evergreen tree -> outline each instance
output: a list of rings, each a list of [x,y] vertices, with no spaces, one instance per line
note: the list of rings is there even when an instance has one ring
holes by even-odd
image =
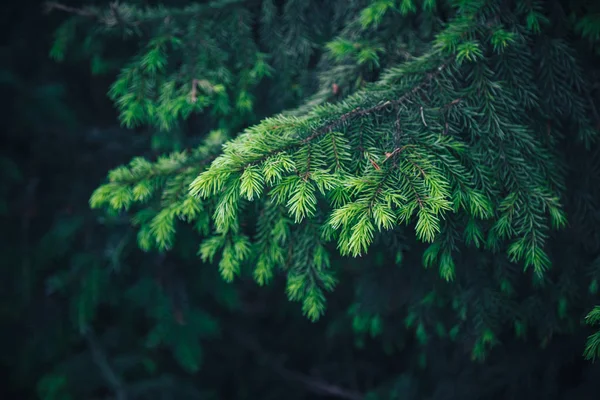
[[[143,260],[189,259],[193,252],[207,277],[204,282],[180,283],[200,276],[187,267],[179,275],[161,265],[159,282],[141,267],[128,272],[128,296],[98,297],[98,281],[108,290],[112,278],[101,268],[83,282],[88,298],[72,297],[76,308],[87,304],[80,328],[87,335],[99,304],[124,302],[133,309],[144,308],[151,323],[146,343],[150,346],[166,346],[185,369],[197,372],[204,349],[198,339],[219,336],[218,325],[198,300],[188,303],[184,293],[209,293],[217,283],[206,269],[214,267],[226,282],[254,280],[260,287],[284,281],[287,298],[301,303],[302,313],[313,322],[326,315],[327,331],[332,337],[347,340],[347,330],[356,346],[368,346],[372,336],[387,353],[421,365],[426,372],[385,377],[390,381],[359,384],[377,398],[489,398],[531,393],[507,376],[476,391],[466,387],[449,396],[443,381],[428,387],[440,370],[454,369],[462,362],[442,353],[461,349],[480,362],[489,356],[508,364],[532,345],[557,349],[556,337],[583,333],[584,317],[591,324],[598,323],[597,293],[600,274],[598,131],[598,49],[600,26],[595,2],[470,0],[424,1],[401,0],[347,1],[286,0],[278,2],[222,0],[143,7],[135,3],[78,8],[53,3],[49,6],[72,14],[57,32],[52,55],[59,60],[78,50],[91,58],[96,73],[121,68],[110,92],[125,127],[144,127],[152,133],[155,150],[171,152],[156,159],[138,157],[109,173],[108,182],[92,193],[90,206],[106,209],[114,222],[126,217],[136,229],[138,247],[149,253]],[[310,381],[315,392],[359,399],[357,394]],[[209,298],[226,305],[235,285],[219,286]],[[600,332],[590,335],[585,357],[600,356]],[[259,345],[240,333],[232,335],[254,352],[261,352]],[[503,360],[491,349],[500,344],[513,352]],[[284,375],[295,376],[276,362],[266,361]],[[128,42],[115,52],[111,44],[122,37]],[[557,396],[546,381],[547,396]],[[578,357],[585,348],[568,349]],[[305,327],[309,324],[294,320],[293,326]],[[469,377],[456,377],[457,387]]]

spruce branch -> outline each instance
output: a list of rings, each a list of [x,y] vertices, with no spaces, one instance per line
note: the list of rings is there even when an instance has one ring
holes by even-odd
[[[264,119],[224,145],[220,156],[207,158],[210,167],[175,168],[168,171],[149,169],[133,178],[125,173],[112,181],[132,186],[136,180],[167,176],[170,183],[154,185],[164,194],[159,210],[150,210],[150,231],[166,249],[175,233],[181,189],[188,185],[189,214],[208,216],[205,226],[215,229],[217,235],[201,242],[202,258],[209,261],[220,254],[219,270],[228,281],[240,272],[248,249],[257,244],[255,278],[261,285],[270,280],[277,265],[287,269],[289,298],[317,304],[320,315],[324,301],[316,283],[323,279],[321,254],[314,255],[314,244],[303,229],[294,230],[295,244],[280,240],[275,245],[265,243],[289,228],[275,228],[280,221],[301,226],[306,220],[319,226],[324,241],[337,240],[339,255],[362,256],[381,232],[415,222],[416,241],[432,243],[425,264],[440,263],[440,272],[448,281],[455,278],[453,254],[462,251],[462,245],[486,243],[488,251],[505,248],[510,260],[542,272],[550,266],[550,258],[544,251],[551,226],[562,227],[566,220],[558,200],[564,188],[552,150],[535,126],[553,119],[548,110],[565,115],[559,108],[590,111],[582,97],[571,95],[571,89],[580,87],[579,79],[565,76],[576,63],[553,60],[540,62],[540,87],[534,83],[535,60],[540,59],[525,37],[516,33],[490,39],[487,35],[493,24],[500,24],[500,2],[477,2],[476,7],[465,7],[437,38],[430,53],[390,67],[373,83],[334,103],[307,103],[297,112]],[[259,221],[256,228],[263,230],[254,244],[241,236],[255,220],[241,212],[251,201],[260,207],[272,201],[280,209],[269,224]],[[146,197],[144,183],[133,188],[113,187],[112,208],[122,207]],[[202,104],[201,82],[190,77],[205,77],[205,73],[185,73],[180,80],[185,81],[185,104],[192,98]],[[137,93],[143,107],[146,74],[140,76],[141,83],[126,86],[115,98],[122,99]],[[553,130],[562,129],[561,122],[552,120]],[[340,39],[335,46],[354,48]],[[461,243],[461,223],[468,223]],[[175,97],[166,97],[165,105],[174,104]],[[556,88],[545,98],[544,88]],[[571,54],[563,49],[554,58]],[[512,59],[510,51],[525,53]],[[163,108],[167,116],[176,106]],[[240,90],[226,85],[226,92]],[[312,300],[305,301],[312,289]]]
[[[387,100],[371,107],[363,108],[359,106],[345,113],[326,123],[320,127],[313,130],[313,133],[297,142],[285,145],[281,147],[271,150],[239,167],[240,171],[262,163],[274,156],[303,146],[347,124],[355,119],[372,115],[382,110],[392,107],[399,107],[407,102],[421,90],[430,84],[446,67],[448,63],[442,63],[432,71],[426,73],[426,77],[411,89],[398,98],[393,100]],[[286,128],[292,130],[298,121],[294,120],[285,125],[279,125],[275,127],[278,129]]]
[[[388,100],[369,108],[361,108],[359,107],[340,116],[340,117],[319,129],[318,129],[310,136],[304,139],[301,144],[307,143],[324,134],[332,131],[342,125],[345,125],[353,119],[370,115],[389,107],[397,107],[405,103],[413,96],[432,82],[433,79],[440,74],[447,65],[447,63],[443,63],[432,72],[427,73],[425,78],[421,82],[399,98],[394,100]]]
[[[218,155],[208,155],[210,156],[198,157],[191,156],[183,162],[171,169],[166,171],[158,169],[153,165],[147,173],[143,175],[140,175],[129,178],[117,178],[112,182],[122,185],[133,185],[138,183],[142,180],[151,179],[157,177],[165,178],[170,177],[175,177],[187,171],[192,168],[199,168],[210,164]]]

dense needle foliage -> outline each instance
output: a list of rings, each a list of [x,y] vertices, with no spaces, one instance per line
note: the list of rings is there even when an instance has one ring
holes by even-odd
[[[47,10],[62,18],[49,55],[67,66],[90,62],[92,74],[113,78],[108,93],[128,134],[118,135],[134,159],[109,171],[107,181],[92,192],[89,211],[40,239],[41,255],[57,246],[52,237],[74,239],[59,256],[70,261],[39,277],[70,311],[69,339],[45,363],[37,388],[42,399],[87,398],[107,392],[116,398],[311,398],[316,395],[353,399],[596,398],[598,366],[587,362],[600,356],[600,302],[598,296],[600,273],[600,84],[600,8],[594,1],[476,0],[216,0],[206,1],[47,4]],[[96,372],[86,379],[78,374],[85,367]],[[10,193],[9,180],[0,193]]]

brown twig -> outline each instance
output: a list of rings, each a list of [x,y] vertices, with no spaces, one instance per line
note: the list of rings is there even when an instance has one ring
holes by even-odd
[[[410,147],[410,145],[406,145],[398,148],[396,148],[391,152],[386,152],[385,155],[386,157],[383,162],[384,163],[390,158],[401,152],[408,147]]]

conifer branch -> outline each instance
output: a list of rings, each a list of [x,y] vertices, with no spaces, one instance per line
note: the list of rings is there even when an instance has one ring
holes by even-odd
[[[342,125],[347,123],[354,118],[368,116],[391,106],[394,107],[398,107],[404,103],[419,91],[431,83],[434,78],[440,74],[447,64],[443,63],[432,72],[428,73],[423,80],[409,91],[397,99],[393,100],[388,100],[375,106],[363,109],[358,107],[357,108],[342,115],[334,121],[317,130],[310,136],[304,139],[300,144],[304,144],[317,138],[324,134],[328,133]]]
[[[358,107],[345,113],[319,128],[315,129],[313,133],[299,142],[290,144],[270,151],[258,158],[246,164],[239,169],[245,169],[260,164],[275,155],[303,146],[324,135],[327,134],[357,118],[368,116],[390,107],[397,107],[407,102],[413,96],[431,83],[434,78],[440,74],[447,65],[447,63],[443,63],[431,72],[427,73],[425,78],[418,84],[398,98],[394,100],[387,100],[371,107],[365,108]]]
[[[200,157],[191,157],[187,160],[175,168],[169,171],[160,171],[153,167],[145,175],[132,177],[128,179],[120,178],[122,179],[115,179],[114,182],[121,185],[133,185],[140,182],[140,180],[150,179],[156,177],[170,177],[177,176],[185,172],[189,169],[195,167],[201,167],[210,164],[218,155],[210,155],[212,156]]]
[[[314,316],[323,312],[325,300],[319,285],[333,288],[333,278],[328,273],[330,249],[317,252],[314,237],[338,241],[337,255],[363,256],[381,233],[415,222],[416,236],[406,239],[432,243],[424,264],[440,263],[440,273],[448,280],[454,279],[454,254],[476,242],[495,252],[506,246],[508,258],[542,272],[551,265],[544,246],[550,237],[549,226],[564,227],[566,219],[558,201],[564,189],[561,175],[551,171],[562,167],[545,139],[579,121],[589,130],[588,116],[598,119],[594,102],[586,106],[585,96],[570,90],[581,86],[569,47],[561,38],[548,58],[518,26],[521,18],[499,0],[487,2],[466,0],[444,30],[435,35],[432,52],[400,63],[387,52],[386,73],[376,72],[378,82],[346,91],[348,81],[327,80],[327,90],[333,89],[337,102],[309,101],[291,115],[284,113],[256,124],[223,146],[222,155],[187,164],[184,156],[142,168],[126,167],[110,176],[112,186],[104,188],[96,202],[117,209],[145,202],[161,192],[160,209],[144,208],[134,219],[148,232],[145,242],[157,238],[161,250],[169,248],[178,216],[188,222],[200,219],[207,232],[214,228],[218,234],[201,242],[202,260],[211,261],[220,256],[219,268],[227,281],[236,277],[243,263],[256,260],[255,278],[261,285],[268,282],[277,266],[286,265],[289,299],[303,300]],[[229,96],[238,90],[243,103],[255,94],[246,91],[246,82],[230,86],[229,75],[253,75],[254,67],[238,71],[239,62],[245,65],[246,56],[225,64],[217,56],[204,71],[195,71],[202,58],[190,53],[190,38],[173,42],[183,52],[175,57],[151,51],[125,71],[113,98],[121,104],[138,95],[128,110],[136,124],[185,118],[212,101],[199,90],[201,82],[190,77],[206,77],[215,93],[224,93],[220,107],[229,108]],[[149,22],[164,17],[164,22],[185,25],[183,14],[193,12],[186,9],[121,12],[133,25],[138,16]],[[259,215],[257,240],[254,244],[241,232],[250,233],[256,219],[240,212],[250,201],[262,207],[272,201],[280,208],[268,222],[263,214]],[[349,62],[361,45],[355,39],[365,39],[360,32],[351,32],[350,38],[336,41],[338,56]],[[162,92],[148,90],[173,76],[179,76],[160,101],[154,101]],[[184,68],[151,77],[167,63],[166,59],[183,60]],[[218,38],[235,38],[253,46],[255,41],[216,26]],[[319,230],[294,229],[292,244],[288,225],[310,220]],[[230,43],[207,43],[213,52],[231,55]],[[305,382],[306,377],[283,369],[290,379]],[[179,196],[192,175],[198,173],[189,186],[189,196]],[[228,77],[216,84],[211,75],[216,70]],[[541,140],[537,133],[547,124],[553,128]],[[465,240],[461,241],[461,223],[466,221]],[[373,14],[369,24],[385,23]],[[158,37],[166,28],[157,20]],[[280,31],[286,43],[293,34]],[[362,75],[360,67],[344,70]],[[190,97],[199,108],[188,109]],[[393,1],[376,2],[385,9]],[[572,122],[565,118],[566,109],[572,112]],[[201,33],[211,36],[213,26]],[[190,37],[198,35],[195,26]],[[296,6],[303,1],[289,1]]]

